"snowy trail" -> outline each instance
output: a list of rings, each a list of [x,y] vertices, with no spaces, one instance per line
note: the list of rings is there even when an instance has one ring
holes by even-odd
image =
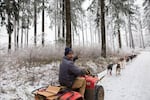
[[[112,76],[108,75],[102,80],[100,84],[102,84],[104,88],[105,92],[105,100],[150,100],[150,51],[144,51],[146,52],[141,52],[132,62],[126,65],[125,69],[123,69],[121,70],[121,74],[120,76],[116,76],[115,73],[115,71],[113,71]],[[102,73],[105,73],[106,75],[106,71]]]

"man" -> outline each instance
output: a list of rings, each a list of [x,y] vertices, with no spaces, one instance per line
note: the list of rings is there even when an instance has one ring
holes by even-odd
[[[64,56],[61,65],[60,63],[59,75],[59,79],[60,85],[65,86],[72,89],[79,89],[79,93],[84,97],[84,95],[86,84],[85,78],[80,77],[78,76],[82,76],[88,73],[88,72],[85,71],[87,70],[80,69],[76,66],[74,64],[75,59],[74,58],[73,52],[71,48],[65,48]]]

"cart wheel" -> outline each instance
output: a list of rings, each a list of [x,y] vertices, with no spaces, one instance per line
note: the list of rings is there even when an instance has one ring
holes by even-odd
[[[104,100],[104,88],[103,87],[98,85],[97,87],[96,85],[96,92],[95,97],[96,95],[96,100]]]

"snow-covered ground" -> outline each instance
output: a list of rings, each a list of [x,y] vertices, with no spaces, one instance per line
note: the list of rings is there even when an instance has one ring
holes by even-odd
[[[51,85],[49,84],[54,85],[58,84],[58,69],[59,63],[57,62],[55,63],[54,63],[37,67],[25,68],[27,67],[19,68],[20,67],[16,68],[18,66],[12,67],[10,67],[4,66],[3,71],[1,67],[0,74],[0,100],[35,100],[33,99],[34,95],[30,93],[35,89],[46,86]]]
[[[0,100],[34,100],[34,96],[31,92],[36,89],[42,87],[44,87],[50,85],[59,85],[58,80],[59,64],[60,64],[59,60],[57,63],[56,61],[46,65],[40,65],[35,67],[29,66],[31,65],[25,66],[17,64],[17,61],[15,64],[15,61],[11,59],[13,57],[7,57],[7,61],[10,61],[5,64],[2,65],[4,66],[0,66]],[[88,67],[92,69],[97,69],[97,65],[91,61],[87,62],[87,66],[92,66],[92,67]],[[3,59],[5,62],[6,60],[5,58],[5,60]],[[93,70],[93,71],[94,72],[96,70]],[[2,59],[0,60],[1,61],[3,60]],[[95,68],[92,68],[94,67],[95,65]]]
[[[113,71],[112,76],[108,75],[107,74],[103,80],[102,80],[100,84],[102,84],[105,90],[105,100],[150,100],[150,50],[147,50],[140,53],[134,60],[126,65],[125,69],[123,69],[121,70],[121,74],[120,76],[116,76],[115,72],[115,68],[114,66]],[[106,74],[106,71],[105,71],[101,74]]]
[[[13,62],[9,62],[12,64],[5,65],[4,63],[3,67],[0,67],[0,100],[33,100],[34,95],[30,93],[35,89],[51,84],[53,85],[58,84],[58,67],[60,62],[54,62],[51,64],[43,65],[35,67],[26,67],[14,65],[15,66],[7,66],[9,65],[13,65]],[[104,86],[105,94],[105,100],[150,100],[150,72],[150,48],[149,48],[138,55],[138,57],[128,64],[125,69],[123,69],[120,76],[116,76],[114,70],[112,76],[108,75],[106,75],[104,79],[99,83]],[[90,62],[86,65],[93,66],[97,66],[91,62]],[[106,74],[106,71],[100,73],[99,76],[102,75]],[[8,57],[7,60],[9,59]]]

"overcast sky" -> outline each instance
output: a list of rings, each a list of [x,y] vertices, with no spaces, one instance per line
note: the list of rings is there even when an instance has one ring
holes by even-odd
[[[85,0],[85,1],[82,6],[85,10],[89,5],[90,5],[93,0]],[[136,0],[136,3],[134,4],[137,4],[141,7],[144,0]]]

